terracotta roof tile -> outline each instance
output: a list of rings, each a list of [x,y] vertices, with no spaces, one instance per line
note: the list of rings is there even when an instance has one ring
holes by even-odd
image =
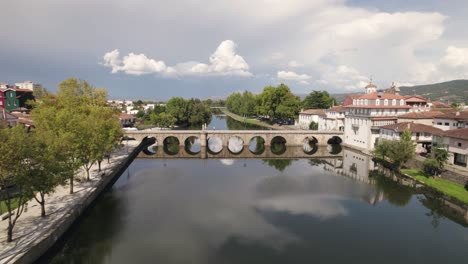
[[[423,112],[413,112],[405,114],[399,116],[399,118],[420,119],[431,119],[438,116],[443,115],[444,113],[440,111],[425,111]]]
[[[306,109],[308,110],[304,110],[299,113],[299,114],[314,115],[325,116],[325,111],[327,110],[323,109]]]
[[[443,130],[430,126],[418,123],[408,122],[401,122],[403,123],[398,123],[385,126],[381,127],[385,129],[393,130],[396,132],[402,132],[406,130],[408,130],[415,133],[420,132],[422,132],[434,134],[438,134],[443,133]]]
[[[443,119],[460,120],[468,120],[468,111],[459,111],[455,112],[451,112],[443,114],[444,115],[437,116],[437,119]]]
[[[396,99],[405,99],[405,97],[400,95],[394,94],[385,93],[377,92],[372,92],[374,93],[365,94],[356,98],[357,99],[391,99],[389,100]]]
[[[468,128],[463,128],[465,129],[457,129],[445,131],[443,134],[444,136],[448,137],[461,139],[468,140]]]

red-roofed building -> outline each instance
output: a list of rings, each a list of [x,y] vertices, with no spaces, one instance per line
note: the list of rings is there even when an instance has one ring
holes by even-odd
[[[438,116],[434,118],[433,124],[434,126],[443,130],[450,130],[464,128],[468,128],[468,111],[455,111],[453,112],[449,112]]]
[[[431,126],[433,125],[433,119],[439,116],[444,114],[443,112],[439,111],[427,111],[423,112],[412,112],[398,116],[398,123],[409,122],[411,122],[423,124]]]
[[[325,116],[320,116],[319,121],[319,130],[330,131],[344,131],[344,122],[346,110],[346,108],[342,106],[335,106],[325,110]]]
[[[449,163],[452,164],[464,167],[468,167],[468,128],[458,129],[445,131],[434,137],[433,142],[434,146],[442,147],[446,147],[450,155]],[[442,146],[438,145],[442,143]]]
[[[410,122],[405,122],[401,123],[397,123],[381,127],[380,132],[379,140],[383,139],[388,140],[399,140],[402,133],[406,130],[410,131],[412,134],[412,140],[417,143],[416,150],[417,153],[425,153],[429,152],[432,145],[433,139],[433,135],[436,134],[437,135],[443,133],[443,130],[433,127],[433,126]]]
[[[409,113],[411,111],[422,111],[429,110],[429,108],[420,108],[413,105],[408,105],[406,101],[407,97],[394,93],[390,93],[378,92],[375,84],[370,83],[366,86],[364,95],[358,96],[348,97],[347,102],[345,106],[347,110],[345,119],[344,140],[345,144],[355,147],[368,150],[372,150],[380,134],[380,127],[397,123],[398,116]],[[348,102],[352,99],[352,103]]]
[[[123,113],[121,113],[119,117],[119,119],[121,123],[122,127],[133,127],[135,123],[135,116],[131,114]]]

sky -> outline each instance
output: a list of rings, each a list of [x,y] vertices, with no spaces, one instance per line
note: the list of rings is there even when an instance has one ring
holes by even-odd
[[[148,0],[82,0],[78,1],[58,0],[1,0],[0,7],[3,15],[0,31],[0,82],[14,83],[28,80],[40,83],[53,92],[61,81],[72,76],[86,80],[96,87],[106,87],[110,98],[164,100],[174,96],[207,98],[227,95],[231,93],[246,90],[258,93],[267,85],[287,84],[295,94],[307,94],[314,90],[326,90],[332,93],[361,92],[371,78],[379,88],[388,88],[393,81],[398,85],[412,85],[433,83],[456,79],[468,79],[468,0],[230,0],[174,0],[170,1]]]

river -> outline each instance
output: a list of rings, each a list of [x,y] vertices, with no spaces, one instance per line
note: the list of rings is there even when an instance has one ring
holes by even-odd
[[[104,194],[89,211],[72,229],[53,251],[43,258],[39,263],[192,263],[196,264],[243,263],[462,263],[468,260],[468,225],[464,220],[444,209],[437,198],[424,195],[411,188],[398,185],[382,177],[370,176],[373,165],[369,158],[351,150],[343,149],[343,157],[339,159],[280,159],[272,160],[250,159],[136,159],[110,191]],[[240,129],[244,125],[224,117],[214,116],[207,128],[226,129]]]

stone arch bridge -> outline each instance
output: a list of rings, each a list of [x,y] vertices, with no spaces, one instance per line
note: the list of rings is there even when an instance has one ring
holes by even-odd
[[[176,137],[180,146],[184,146],[187,139],[193,137],[198,138],[202,147],[207,146],[207,143],[210,138],[215,137],[220,139],[223,146],[228,146],[230,138],[240,138],[244,145],[248,145],[253,138],[260,137],[265,141],[264,146],[270,146],[274,138],[282,138],[286,146],[301,146],[305,143],[312,143],[320,146],[324,146],[330,144],[341,144],[343,141],[343,131],[323,131],[301,130],[144,130],[140,131],[125,131],[126,138],[141,141],[144,137],[155,138],[158,145],[162,145],[168,137]]]

